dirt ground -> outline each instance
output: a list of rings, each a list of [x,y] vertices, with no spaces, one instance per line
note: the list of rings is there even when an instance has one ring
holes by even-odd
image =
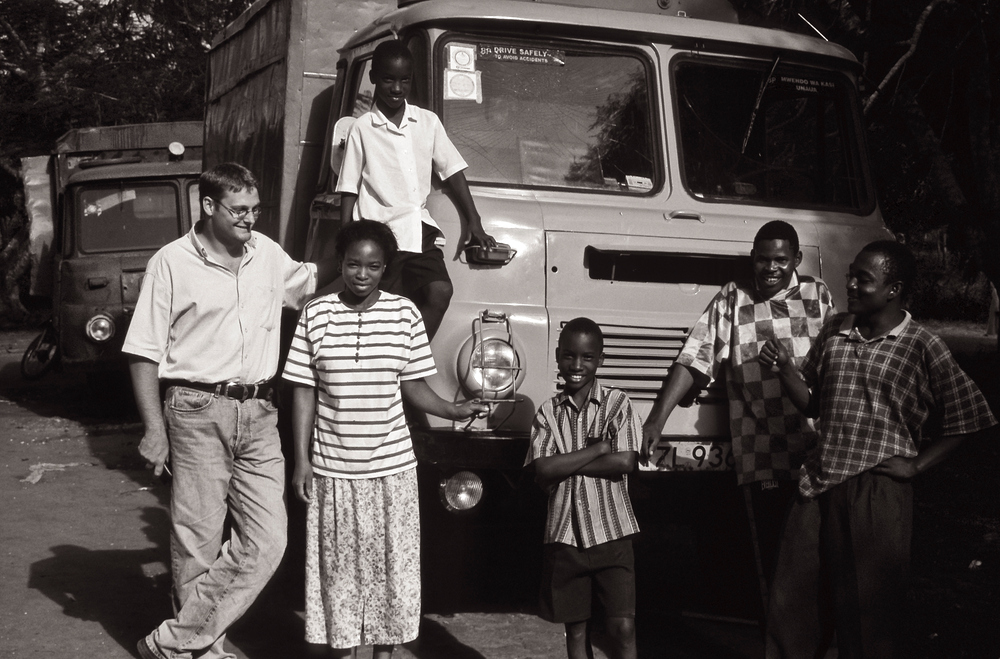
[[[55,373],[30,384],[21,380],[17,363],[33,334],[25,332],[0,333],[0,501],[0,653],[0,657],[132,657],[136,640],[169,614],[167,487],[144,469],[135,449],[141,433],[125,380]],[[952,459],[917,482],[913,577],[908,613],[911,621],[905,656],[921,658],[1000,657],[1000,444],[995,437],[964,446]],[[513,659],[564,656],[562,628],[540,621],[527,606],[498,611],[489,606],[488,593],[462,611],[427,611],[419,641],[397,652],[396,657]],[[639,613],[640,657],[757,658],[762,652],[757,628],[742,621],[704,620],[667,607]],[[281,573],[230,635],[231,647],[241,658],[260,659],[301,656],[304,651],[302,609],[282,584],[289,576]],[[968,331],[949,335],[949,343],[1000,411],[996,344]]]

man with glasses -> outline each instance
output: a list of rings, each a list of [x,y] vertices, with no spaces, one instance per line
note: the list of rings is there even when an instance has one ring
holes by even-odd
[[[224,648],[225,632],[247,609],[276,570],[285,548],[287,524],[284,496],[284,468],[270,383],[278,366],[281,306],[297,308],[337,273],[333,263],[316,264],[295,262],[273,240],[252,230],[260,212],[258,185],[253,173],[238,164],[225,162],[202,174],[199,183],[201,218],[188,234],[161,248],[148,263],[139,299],[122,351],[129,354],[134,393],[146,429],[138,450],[158,476],[165,470],[173,476],[171,500],[171,559],[175,615],[137,643],[143,659],[233,658]],[[232,520],[230,537],[222,542],[227,513]]]

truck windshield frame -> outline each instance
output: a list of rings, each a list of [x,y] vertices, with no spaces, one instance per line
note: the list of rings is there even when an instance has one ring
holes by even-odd
[[[786,61],[749,60],[703,55],[680,55],[670,65],[683,186],[692,197],[707,202],[840,211],[864,216],[874,211],[875,200],[863,144],[854,87],[846,75],[838,71],[807,66]]]
[[[445,34],[436,42],[433,89],[447,133],[467,162],[466,178],[477,185],[513,188],[548,189],[636,196],[652,195],[662,189],[665,180],[658,113],[655,68],[648,54],[639,48],[574,42],[451,33]]]
[[[173,182],[119,182],[108,181],[83,184],[76,187],[73,194],[72,212],[77,251],[84,254],[156,250],[180,236],[183,229],[183,213],[179,212],[181,201],[177,185]],[[190,204],[190,192],[185,192],[184,203]]]

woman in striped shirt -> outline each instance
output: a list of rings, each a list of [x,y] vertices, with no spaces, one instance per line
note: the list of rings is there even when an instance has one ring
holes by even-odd
[[[435,394],[423,379],[437,372],[422,319],[411,300],[379,290],[378,285],[397,248],[395,237],[386,225],[366,219],[347,223],[338,236],[336,249],[345,286],[342,292],[317,298],[303,308],[282,376],[295,385],[293,411],[295,454],[293,485],[296,496],[308,504],[306,575],[306,641],[332,647],[334,656],[346,658],[357,645],[374,645],[374,659],[389,659],[394,645],[416,639],[420,620],[419,523],[415,458],[403,409],[403,399],[425,413],[456,420],[486,412],[487,406],[469,401],[447,402]]]

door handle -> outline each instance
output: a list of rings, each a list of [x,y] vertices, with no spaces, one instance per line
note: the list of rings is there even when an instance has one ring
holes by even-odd
[[[705,219],[698,212],[680,210],[676,210],[669,213],[664,213],[664,216],[668,221],[677,219],[678,220],[694,220],[705,224]]]

